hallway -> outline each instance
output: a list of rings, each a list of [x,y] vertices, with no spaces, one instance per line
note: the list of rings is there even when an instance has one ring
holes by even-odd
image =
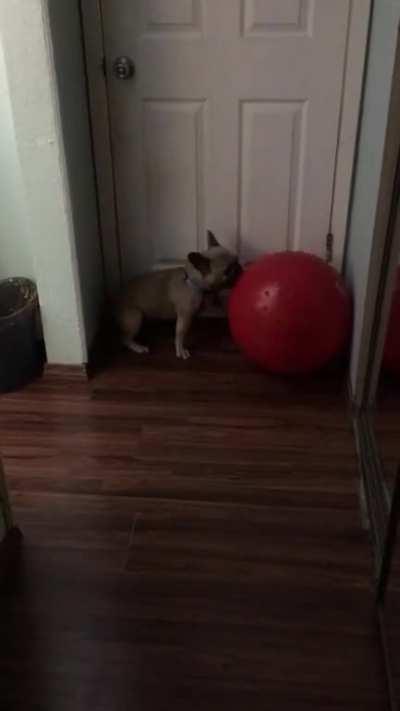
[[[331,372],[307,381],[274,380],[251,368],[231,349],[219,324],[211,328],[212,345],[201,339],[204,323],[197,331],[203,346],[185,366],[169,354],[170,344],[154,343],[154,355],[134,360],[130,354],[118,355],[111,366],[94,374],[89,388],[78,379],[47,377],[23,392],[0,400],[1,448],[17,521],[25,535],[23,554],[12,586],[2,594],[0,671],[2,707],[8,711],[121,711],[194,711],[219,709],[364,711],[386,709],[385,690],[373,610],[370,549],[367,535],[361,528],[358,501],[358,471],[354,441],[341,374]]]

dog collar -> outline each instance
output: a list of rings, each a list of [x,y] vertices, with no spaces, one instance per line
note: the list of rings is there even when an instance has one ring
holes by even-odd
[[[188,284],[193,291],[198,294],[203,294],[207,292],[207,290],[202,288],[192,280],[185,270],[185,275],[184,280],[186,284]]]

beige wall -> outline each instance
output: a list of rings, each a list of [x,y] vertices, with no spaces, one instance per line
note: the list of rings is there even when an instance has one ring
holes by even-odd
[[[34,273],[32,251],[24,197],[24,192],[14,129],[12,110],[2,44],[0,43],[0,279],[12,276],[21,276],[32,277]]]

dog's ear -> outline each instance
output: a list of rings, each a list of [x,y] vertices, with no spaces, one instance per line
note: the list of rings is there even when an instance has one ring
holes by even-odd
[[[214,234],[210,231],[208,231],[207,234],[208,244],[208,248],[217,247],[221,246],[220,245]]]
[[[188,256],[188,260],[193,267],[203,275],[201,276],[206,276],[210,271],[210,260],[198,252],[191,252]]]

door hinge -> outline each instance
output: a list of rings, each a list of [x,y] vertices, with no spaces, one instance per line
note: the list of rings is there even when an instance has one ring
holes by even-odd
[[[332,233],[328,233],[327,237],[326,238],[326,259],[327,263],[331,263],[333,260],[334,237]]]

